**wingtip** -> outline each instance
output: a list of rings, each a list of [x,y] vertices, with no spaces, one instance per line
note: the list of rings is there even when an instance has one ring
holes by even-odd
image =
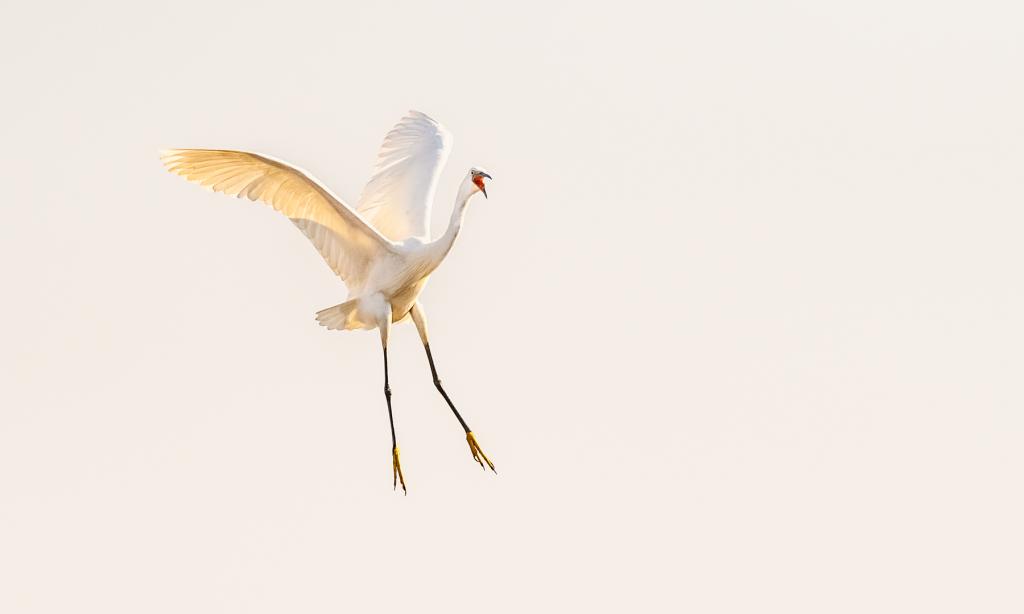
[[[420,118],[424,119],[435,124],[439,124],[439,122],[430,115],[424,112],[417,109],[410,109],[407,114],[407,117]]]
[[[410,109],[407,114],[397,126],[401,126],[404,121],[424,122],[432,127],[441,140],[439,146],[443,148],[450,148],[453,143],[453,136],[449,130],[440,122],[425,112],[414,109]]]
[[[158,153],[160,161],[166,166],[169,166],[180,153],[181,150],[177,149],[161,149]]]

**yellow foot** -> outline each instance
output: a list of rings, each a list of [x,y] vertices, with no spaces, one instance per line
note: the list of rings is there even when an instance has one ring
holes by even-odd
[[[399,449],[396,445],[393,449],[393,472],[394,476],[393,485],[393,489],[397,489],[397,485],[400,481],[403,489],[403,493],[407,495],[407,491],[399,459]]]
[[[472,432],[467,432],[467,436],[466,438],[474,460],[480,464],[482,468],[486,469],[483,462],[486,462],[488,467],[494,472],[496,473],[493,463],[489,460],[480,447]]]

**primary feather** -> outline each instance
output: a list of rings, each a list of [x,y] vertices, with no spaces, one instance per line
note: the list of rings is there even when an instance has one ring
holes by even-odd
[[[370,264],[387,252],[394,252],[394,245],[313,177],[301,169],[265,155],[231,150],[173,149],[161,152],[161,159],[168,170],[188,180],[225,194],[264,202],[288,217],[313,243],[329,266],[352,289],[362,286],[371,269]]]
[[[446,162],[452,146],[453,137],[442,125],[424,113],[412,110],[387,134],[379,151],[373,173],[359,199],[356,210],[383,235],[393,241],[400,242],[412,237],[427,241],[429,233],[430,212],[438,177]]]

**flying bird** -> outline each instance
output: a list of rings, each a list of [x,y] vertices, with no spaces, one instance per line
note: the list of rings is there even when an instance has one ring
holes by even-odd
[[[430,275],[448,255],[461,230],[468,203],[477,192],[487,196],[488,172],[478,167],[471,168],[460,185],[447,230],[435,240],[429,237],[430,213],[438,178],[452,149],[452,136],[442,125],[424,113],[415,110],[407,113],[389,132],[379,150],[374,169],[354,208],[347,204],[306,171],[270,156],[242,151],[195,149],[162,150],[160,159],[169,171],[220,193],[266,203],[289,218],[305,234],[348,289],[348,301],[318,312],[315,320],[330,330],[379,330],[383,350],[384,390],[391,430],[393,487],[406,489],[395,431],[388,373],[388,342],[392,325],[410,319],[415,324],[426,353],[434,384],[463,428],[474,461],[495,469],[442,385],[431,352],[424,309],[418,299]]]

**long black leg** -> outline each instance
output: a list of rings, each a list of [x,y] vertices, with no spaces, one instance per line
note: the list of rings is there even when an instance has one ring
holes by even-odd
[[[466,433],[467,441],[474,459],[483,467],[485,462],[490,469],[496,473],[494,465],[487,457],[480,448],[478,443],[470,428],[458,411],[447,393],[444,389],[441,381],[438,375],[431,351],[429,342],[425,342],[424,346],[428,359],[434,384],[436,388],[445,400]]]
[[[384,390],[388,410],[392,441],[393,446],[393,450],[397,448],[397,441],[394,424],[391,399],[392,393],[389,385],[388,366],[387,350],[386,346],[383,350],[384,362],[384,373],[385,377]]]
[[[439,377],[429,344],[426,321],[422,308],[418,302],[410,309],[410,314],[415,323],[426,352],[434,384],[437,389],[442,396],[465,431],[467,442],[470,448],[473,459],[486,469],[487,466],[497,473],[493,464],[482,451],[472,431],[460,414],[444,388]]]
[[[407,491],[399,459],[399,451],[394,424],[391,397],[392,396],[389,381],[387,351],[387,347],[385,344],[383,348],[384,364],[384,392],[387,404],[392,443],[393,467],[393,488],[397,488],[397,484],[400,482],[403,488],[403,492],[407,495]]]
[[[470,434],[471,430],[456,408],[449,396],[444,389],[441,381],[438,375],[430,347],[429,343],[424,344],[434,384],[466,432]]]

